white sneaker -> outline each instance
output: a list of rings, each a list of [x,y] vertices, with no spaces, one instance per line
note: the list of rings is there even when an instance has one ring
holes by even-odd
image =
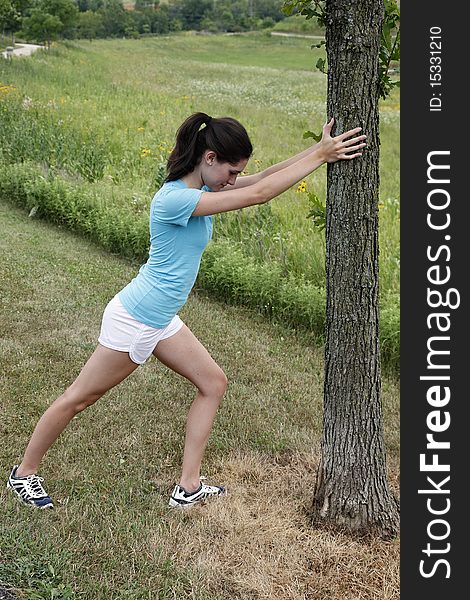
[[[221,486],[210,486],[202,483],[196,491],[189,493],[181,486],[177,484],[173,491],[169,501],[169,506],[173,508],[187,508],[203,502],[208,498],[220,496],[225,494],[225,488]]]
[[[54,507],[52,500],[45,491],[41,483],[44,479],[34,474],[24,477],[16,477],[16,471],[19,465],[15,465],[12,470],[7,483],[7,487],[13,491],[19,500],[25,503],[42,509],[46,508],[53,509]]]

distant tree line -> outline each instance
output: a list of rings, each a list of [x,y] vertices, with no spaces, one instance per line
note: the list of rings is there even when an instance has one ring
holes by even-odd
[[[272,27],[286,16],[281,12],[282,0],[137,0],[133,3],[126,3],[121,0],[0,0],[0,30],[4,43],[7,35],[20,37],[31,41],[51,43],[52,40],[81,38],[90,39],[112,37],[139,37],[143,35],[165,34],[176,31],[189,30],[216,32],[239,32]]]

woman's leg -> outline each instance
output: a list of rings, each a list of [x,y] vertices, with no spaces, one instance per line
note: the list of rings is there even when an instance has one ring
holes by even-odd
[[[175,335],[159,342],[153,353],[157,359],[177,373],[183,376],[193,383],[198,389],[197,395],[190,408],[187,420],[185,445],[180,485],[188,491],[195,491],[200,486],[200,470],[202,458],[217,410],[227,388],[227,378],[222,370],[213,359],[205,348],[185,324]]]
[[[77,378],[63,394],[53,402],[40,419],[36,426],[26,450],[23,459],[16,472],[17,477],[22,477],[36,473],[43,456],[74,416],[95,402],[110,389],[119,383],[134,371],[139,365],[130,360],[128,353],[117,351],[98,345],[94,352],[81,371]]]

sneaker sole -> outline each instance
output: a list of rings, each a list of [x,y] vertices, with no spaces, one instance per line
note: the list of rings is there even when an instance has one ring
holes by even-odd
[[[227,492],[225,491],[220,494],[215,494],[212,496],[207,497],[197,501],[185,504],[179,502],[172,497],[171,496],[168,505],[171,508],[178,508],[183,510],[187,510],[195,506],[202,505],[214,499],[219,498],[226,496]]]
[[[54,509],[54,507],[53,503],[44,505],[45,506],[39,506],[37,505],[33,502],[28,502],[22,499],[16,491],[9,481],[8,480],[6,487],[8,489],[13,493],[18,502],[19,502],[23,505],[32,507],[40,510],[47,509]]]
[[[194,506],[202,504],[202,501],[185,504],[180,503],[172,498],[171,497],[168,506],[171,508],[183,510],[188,510],[194,507]]]

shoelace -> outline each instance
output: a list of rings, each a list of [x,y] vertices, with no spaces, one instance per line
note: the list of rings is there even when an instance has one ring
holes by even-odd
[[[209,495],[213,495],[219,493],[219,488],[215,486],[211,486],[206,484],[202,484],[201,492],[206,496]]]
[[[196,496],[199,498],[203,498],[207,496],[208,495],[212,495],[213,492],[210,490],[216,489],[206,484],[201,483],[201,485],[199,489],[189,494],[186,495],[189,496]]]
[[[45,479],[36,475],[32,475],[27,478],[25,483],[28,493],[31,497],[35,498],[39,498],[47,496],[45,491],[41,484]]]

